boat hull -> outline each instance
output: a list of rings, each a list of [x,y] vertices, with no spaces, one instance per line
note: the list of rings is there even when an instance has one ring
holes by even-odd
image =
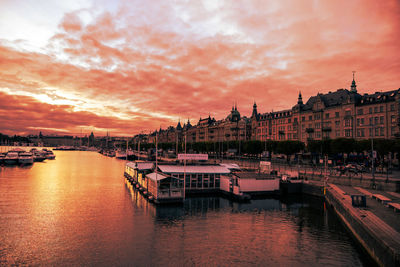
[[[4,164],[9,165],[17,165],[18,163],[18,158],[14,159],[15,158],[11,159],[6,159],[8,158],[4,159]]]
[[[21,157],[18,161],[18,163],[24,165],[28,165],[33,164],[34,161],[33,158],[27,158],[21,159]]]
[[[37,162],[43,162],[46,158],[47,157],[37,156],[39,157],[34,157],[34,161]]]

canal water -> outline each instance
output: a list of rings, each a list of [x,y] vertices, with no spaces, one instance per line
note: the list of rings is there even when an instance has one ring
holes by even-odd
[[[0,167],[0,265],[45,265],[154,266],[295,266],[362,266],[371,264],[346,231],[332,210],[326,209],[323,201],[315,198],[303,197],[284,199],[261,199],[241,204],[219,197],[189,197],[182,206],[157,207],[149,203],[125,182],[123,175],[124,161],[103,156],[95,152],[55,151],[56,159],[26,167]]]

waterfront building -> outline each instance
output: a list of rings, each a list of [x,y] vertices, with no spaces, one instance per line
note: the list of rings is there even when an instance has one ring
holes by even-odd
[[[376,92],[372,94],[358,94],[354,73],[350,89],[339,89],[333,92],[321,93],[310,97],[305,103],[300,91],[296,103],[292,108],[283,110],[263,113],[258,112],[256,103],[254,101],[251,117],[241,116],[235,104],[231,111],[225,119],[217,120],[211,117],[200,119],[196,125],[192,126],[189,122],[181,126],[180,121],[176,127],[170,127],[165,130],[160,129],[147,136],[135,136],[135,138],[149,142],[155,142],[155,135],[159,132],[159,142],[183,142],[185,135],[188,143],[199,142],[213,142],[258,140],[262,141],[271,140],[277,141],[290,140],[303,141],[342,138],[366,139],[375,138],[390,139],[400,135],[399,127],[400,105],[400,89],[384,92]]]
[[[290,109],[274,112],[265,113],[261,114],[257,113],[257,107],[254,103],[252,118],[252,129],[253,139],[262,141],[267,140],[298,140],[304,142],[311,140],[321,140],[327,138],[352,138],[357,139],[380,138],[388,139],[396,137],[399,133],[400,89],[386,92],[377,92],[373,94],[366,94],[362,95],[357,92],[356,83],[353,76],[353,79],[350,90],[342,89],[324,94],[319,93],[315,96],[310,97],[304,105],[300,91],[297,104]]]

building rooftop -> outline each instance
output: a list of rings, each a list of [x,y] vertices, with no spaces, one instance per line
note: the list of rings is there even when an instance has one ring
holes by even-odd
[[[148,174],[145,176],[151,179],[151,180],[158,181],[162,180],[167,178],[168,177],[162,174],[158,173],[153,172],[155,173],[152,173]]]
[[[184,172],[189,173],[194,173],[213,174],[229,174],[230,170],[226,167],[218,165],[189,165],[185,167],[186,166],[178,165],[159,165],[158,167],[161,172],[166,173],[181,173],[183,174]]]

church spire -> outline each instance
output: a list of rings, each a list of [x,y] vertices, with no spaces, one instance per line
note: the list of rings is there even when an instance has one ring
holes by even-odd
[[[351,90],[350,91],[354,93],[357,93],[356,83],[355,81],[355,77],[354,79],[355,73],[357,71],[352,71],[353,73],[353,78],[351,86]]]
[[[299,91],[298,102],[299,105],[303,105],[303,101],[302,98],[301,91]]]
[[[254,100],[253,109],[252,116],[250,117],[255,118],[257,119],[258,115],[257,109],[257,105],[255,101]]]

